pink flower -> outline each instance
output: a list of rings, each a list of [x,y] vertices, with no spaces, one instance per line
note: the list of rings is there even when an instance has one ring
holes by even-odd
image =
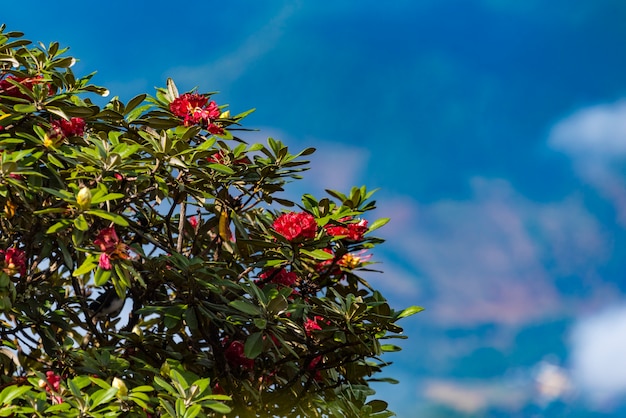
[[[108,254],[106,253],[101,253],[100,257],[99,258],[99,265],[102,269],[106,270],[110,270],[111,268],[110,258]]]
[[[19,272],[21,276],[24,276],[26,272],[26,256],[23,250],[12,247],[5,250],[0,250],[0,257],[3,261],[3,266],[2,271],[10,275],[15,274]]]
[[[196,217],[195,216],[191,216],[188,220],[190,225],[191,225],[192,229],[195,231],[198,225],[198,221]]]
[[[317,232],[317,224],[314,217],[310,214],[306,212],[302,212],[298,213],[294,212],[290,212],[281,215],[273,221],[273,226],[274,230],[285,237],[287,240],[292,241],[302,239],[311,239],[315,237]]]
[[[207,97],[196,93],[185,93],[171,102],[169,107],[171,112],[176,116],[183,119],[183,125],[188,126],[205,123],[209,132],[215,134],[223,134],[223,129],[213,123],[220,115],[220,111],[218,105],[213,101],[209,102]]]
[[[270,282],[282,285],[287,287],[291,287],[295,285],[298,281],[298,276],[293,272],[288,272],[284,269],[277,269],[271,268],[264,272],[259,275],[259,278],[264,282]]]
[[[110,260],[121,259],[129,259],[128,250],[128,246],[120,241],[113,226],[101,230],[94,241],[94,245],[100,249],[103,252],[100,256],[99,261],[99,265],[102,269],[109,270],[111,266]]]

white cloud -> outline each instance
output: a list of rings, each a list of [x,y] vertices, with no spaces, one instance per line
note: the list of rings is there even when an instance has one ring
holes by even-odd
[[[565,304],[553,283],[554,277],[594,271],[608,256],[607,246],[596,220],[587,212],[581,202],[574,198],[558,202],[544,203],[533,202],[520,195],[506,181],[498,180],[474,179],[474,196],[467,200],[444,200],[425,205],[420,205],[405,197],[380,202],[382,216],[390,216],[392,220],[386,233],[388,244],[427,279],[426,288],[431,289],[434,298],[422,302],[437,321],[456,324],[471,324],[485,322],[495,322],[515,324],[559,313],[574,308]]]
[[[620,166],[626,158],[626,99],[615,103],[598,105],[582,109],[556,123],[550,133],[547,144],[554,149],[565,153],[572,157],[575,169],[579,176],[588,184],[598,191],[601,196],[611,202],[617,211],[617,221],[626,228],[626,183],[620,171]]]
[[[581,158],[599,157],[612,159],[626,156],[626,101],[620,101],[612,104],[605,104],[589,107],[578,111],[556,124],[551,131],[548,142],[553,148]]]
[[[626,305],[607,309],[579,321],[572,331],[571,340],[571,361],[572,375],[577,386],[588,396],[593,400],[597,402],[607,401],[613,398],[626,395],[626,337]]]
[[[512,411],[519,410],[528,400],[532,395],[528,385],[522,385],[514,381],[499,380],[489,381],[482,380],[464,381],[432,380],[427,382],[424,392],[424,396],[434,402],[446,405],[460,412],[468,414],[476,414],[488,407],[497,407]]]

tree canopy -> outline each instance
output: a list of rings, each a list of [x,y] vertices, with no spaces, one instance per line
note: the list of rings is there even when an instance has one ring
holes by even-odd
[[[94,74],[79,77],[70,70],[75,61],[58,43],[35,44],[0,26],[0,209],[0,340],[0,416],[55,416],[66,417],[143,416],[183,417],[210,416],[276,416],[391,417],[385,401],[372,399],[371,381],[394,379],[379,377],[387,362],[380,355],[401,349],[388,340],[404,338],[398,320],[422,310],[416,306],[397,311],[362,276],[375,267],[374,248],[383,241],[372,234],[388,220],[367,220],[367,212],[375,208],[372,191],[357,186],[346,193],[330,190],[320,199],[306,193],[298,203],[281,194],[288,182],[297,180],[307,168],[312,147],[293,154],[281,141],[269,137],[265,143],[247,143],[242,120],[252,111],[234,112],[216,102],[215,93],[179,92],[171,79],[153,95],[141,94],[125,103],[115,96],[102,107],[91,101],[95,95],[106,96],[109,91],[90,82]]]

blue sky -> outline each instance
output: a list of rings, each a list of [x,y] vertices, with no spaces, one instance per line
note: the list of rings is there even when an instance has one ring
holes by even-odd
[[[377,216],[391,216],[392,222],[380,232],[389,240],[376,255],[385,274],[371,279],[399,306],[421,304],[428,310],[404,322],[409,339],[388,372],[402,381],[399,385],[378,388],[400,417],[539,416],[623,417],[626,405],[618,400],[626,391],[626,299],[625,295],[626,211],[626,5],[623,1],[455,0],[306,2],[302,1],[151,3],[111,1],[100,9],[85,10],[83,1],[59,1],[54,11],[24,12],[38,6],[35,2],[11,2],[2,8],[7,29],[25,32],[27,38],[42,42],[61,41],[80,60],[74,71],[83,74],[98,70],[95,81],[125,99],[162,85],[172,76],[181,89],[218,90],[217,103],[229,103],[234,112],[257,108],[246,125],[262,129],[254,138],[275,137],[295,148],[318,147],[308,179],[292,186],[291,193],[322,193],[324,188],[346,189],[355,184],[379,189]]]

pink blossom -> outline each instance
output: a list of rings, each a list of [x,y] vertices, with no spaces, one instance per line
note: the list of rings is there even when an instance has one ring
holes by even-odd
[[[128,250],[128,246],[120,241],[113,226],[108,228],[102,229],[94,240],[94,245],[100,249],[103,252],[100,256],[99,261],[99,265],[102,269],[109,270],[111,266],[110,260],[121,259],[129,259]]]

